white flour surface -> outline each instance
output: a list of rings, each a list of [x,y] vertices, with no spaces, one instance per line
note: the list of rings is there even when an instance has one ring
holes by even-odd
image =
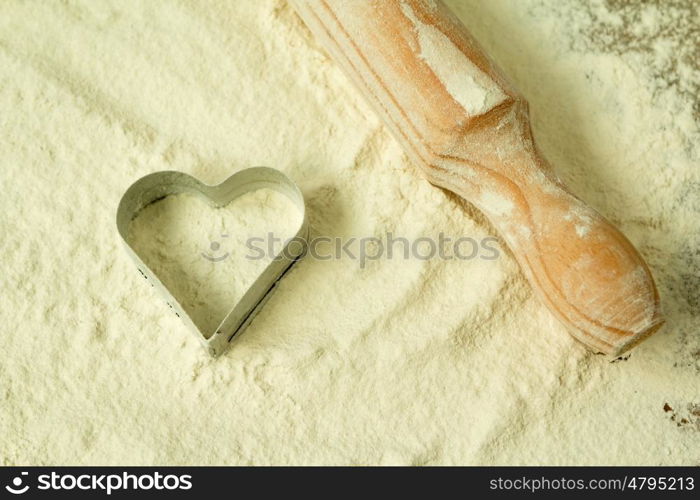
[[[395,235],[413,239],[442,233],[479,239],[495,235],[483,216],[467,203],[427,183],[284,1],[71,1],[2,2],[0,34],[0,464],[700,464],[700,92],[698,3],[561,0],[450,0],[448,4],[530,102],[534,133],[542,150],[571,189],[620,227],[647,258],[658,284],[668,324],[617,363],[591,353],[574,341],[535,298],[507,249],[496,260],[380,259],[369,261],[304,259],[289,273],[253,324],[227,353],[214,361],[140,276],[120,244],[114,218],[121,194],[140,176],[163,169],[181,170],[212,184],[247,166],[266,165],[281,169],[296,181],[305,195],[313,234],[341,238]],[[218,267],[201,259],[203,251],[236,251],[245,231],[287,230],[295,218],[269,197],[255,194],[229,207],[234,219],[224,224],[222,213],[183,199],[164,200],[150,209],[151,222],[134,221],[142,247],[196,305],[210,306],[200,321],[213,323],[231,295],[240,293],[258,264],[235,256]],[[224,230],[236,233],[224,244]]]

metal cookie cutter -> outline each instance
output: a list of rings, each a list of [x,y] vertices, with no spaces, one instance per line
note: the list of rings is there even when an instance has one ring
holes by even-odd
[[[117,229],[127,251],[136,264],[139,271],[164,297],[168,305],[198,337],[212,357],[218,356],[229,346],[230,342],[246,328],[267,300],[278,282],[293,265],[306,253],[308,228],[303,195],[293,181],[280,171],[266,167],[254,167],[237,172],[218,185],[206,185],[190,175],[175,171],[164,171],[150,174],[138,180],[127,189],[119,204],[117,212]],[[185,193],[200,197],[212,206],[219,207],[226,205],[241,195],[262,188],[268,188],[279,192],[293,201],[302,214],[302,222],[296,234],[270,263],[226,316],[214,332],[203,332],[198,328],[184,309],[165,286],[142,260],[128,243],[127,236],[129,223],[147,206],[170,195]]]

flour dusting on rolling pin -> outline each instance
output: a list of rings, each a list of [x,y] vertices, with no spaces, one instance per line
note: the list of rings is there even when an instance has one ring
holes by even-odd
[[[663,322],[656,287],[646,263],[626,237],[589,206],[568,191],[538,151],[530,130],[527,101],[509,84],[456,17],[441,2],[428,0],[376,1],[306,0],[294,2],[297,10],[309,28],[374,107],[415,164],[420,167],[430,182],[460,195],[484,212],[506,241],[536,293],[573,336],[595,351],[618,356],[658,329]]]

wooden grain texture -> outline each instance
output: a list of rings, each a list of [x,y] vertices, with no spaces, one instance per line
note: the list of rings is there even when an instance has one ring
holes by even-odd
[[[538,151],[530,130],[527,103],[504,78],[460,22],[440,2],[415,0],[298,0],[294,5],[303,20],[374,108],[430,182],[461,195],[484,212],[506,241],[538,296],[577,339],[595,351],[617,356],[656,330],[663,323],[657,291],[647,265],[626,237],[564,186]]]

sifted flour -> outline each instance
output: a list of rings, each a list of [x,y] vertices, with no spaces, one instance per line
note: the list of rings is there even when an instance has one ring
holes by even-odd
[[[5,2],[0,20],[0,157],[1,209],[0,314],[0,464],[521,464],[700,464],[700,263],[700,206],[697,2],[589,2],[581,0],[452,0],[447,2],[531,103],[533,130],[543,152],[570,188],[620,227],[650,262],[663,302],[668,325],[622,360],[612,363],[577,344],[533,296],[507,250],[496,261],[376,260],[361,269],[354,261],[304,259],[289,274],[235,347],[211,361],[193,336],[143,281],[119,244],[113,217],[122,192],[137,178],[154,171],[176,168],[212,184],[249,165],[270,165],[289,173],[305,194],[313,234],[342,237],[382,235],[388,230],[411,239],[443,232],[481,238],[494,232],[473,207],[423,180],[367,106],[321,50],[286,2],[158,2],[73,0],[65,2]],[[150,227],[196,237],[192,221],[217,219],[178,199],[166,214],[176,224]],[[219,233],[203,231],[191,250],[202,253]],[[238,290],[246,276],[233,270],[231,286]],[[249,214],[271,203],[252,197]],[[196,300],[213,300],[209,291]]]
[[[403,12],[411,21],[417,30],[421,53],[421,57],[435,73],[444,85],[447,90],[459,103],[470,116],[480,115],[502,103],[507,97],[500,87],[475,65],[439,30],[432,26],[422,23],[415,15],[410,6],[402,2],[401,7]]]
[[[241,196],[224,207],[216,208],[208,207],[204,201],[194,196],[185,194],[171,196],[150,205],[140,212],[129,228],[129,243],[183,307],[200,331],[206,335],[213,333],[227,315],[273,258],[282,250],[281,242],[274,244],[268,234],[282,241],[292,238],[303,220],[301,214],[287,197],[270,189],[261,189]]]

